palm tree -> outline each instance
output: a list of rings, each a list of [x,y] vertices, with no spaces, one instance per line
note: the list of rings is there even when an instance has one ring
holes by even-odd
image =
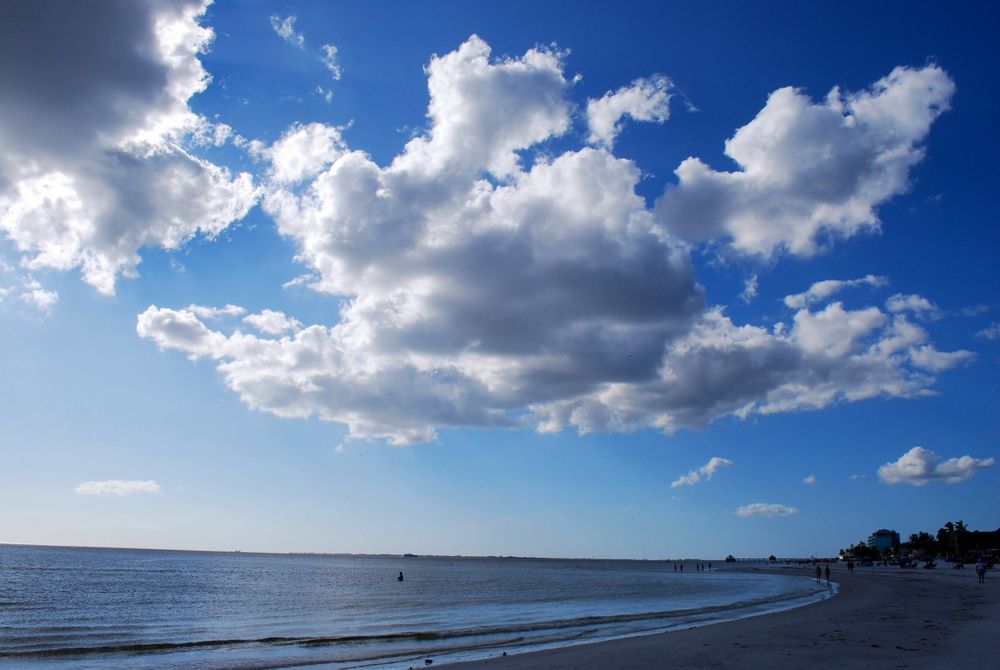
[[[956,554],[961,558],[962,554],[960,548],[960,540],[962,535],[968,531],[967,527],[961,519],[955,523],[955,534]]]

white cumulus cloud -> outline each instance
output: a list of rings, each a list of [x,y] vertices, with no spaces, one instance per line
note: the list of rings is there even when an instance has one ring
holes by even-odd
[[[588,142],[611,148],[623,127],[622,119],[626,116],[638,121],[650,121],[661,123],[669,119],[670,81],[666,77],[659,75],[647,79],[641,78],[634,81],[630,85],[605,94],[602,98],[588,100],[586,112],[589,129]]]
[[[124,496],[136,493],[158,494],[162,492],[159,484],[153,480],[103,480],[101,481],[89,481],[79,484],[75,490],[77,494],[104,496]]]
[[[669,186],[656,206],[659,218],[668,229],[694,242],[718,239],[740,254],[768,256],[782,249],[801,257],[820,252],[827,240],[848,237],[864,230],[876,230],[880,224],[876,207],[909,188],[908,171],[925,157],[923,143],[934,120],[948,108],[956,86],[940,66],[930,65],[920,68],[898,67],[868,90],[845,94],[835,87],[822,102],[814,102],[798,88],[786,87],[773,92],[759,115],[725,142],[725,153],[739,165],[737,172],[716,171],[694,156],[687,159],[674,171],[679,182]]]
[[[670,484],[672,488],[677,488],[681,486],[693,486],[703,479],[710,480],[715,471],[723,467],[730,467],[734,465],[733,461],[720,457],[712,457],[706,465],[699,467],[680,477]]]
[[[816,483],[817,480],[815,475],[811,474],[802,479],[803,483],[811,485]]]
[[[695,277],[689,247],[675,239],[636,192],[642,170],[603,147],[583,146],[550,156],[545,142],[566,133],[572,108],[560,52],[534,48],[519,57],[495,59],[484,40],[473,36],[453,52],[432,58],[427,68],[430,125],[385,166],[343,140],[338,129],[323,125],[292,126],[274,146],[256,149],[270,163],[263,205],[308,271],[290,284],[304,284],[340,303],[334,324],[276,324],[251,332],[212,326],[196,310],[154,305],[138,316],[137,332],[163,348],[214,361],[225,383],[250,406],[285,417],[315,416],[348,425],[352,437],[381,438],[400,444],[431,439],[438,428],[460,426],[528,426],[540,431],[626,431],[650,426],[668,433],[682,426],[702,426],[721,417],[808,409],[876,397],[914,397],[929,392],[936,372],[958,362],[936,355],[928,333],[898,314],[873,306],[851,310],[836,302],[819,309],[805,301],[785,322],[770,328],[733,322],[721,307],[709,306]],[[265,324],[261,312],[247,323]]]
[[[779,504],[769,503],[753,503],[736,508],[736,514],[741,517],[753,517],[757,516],[764,517],[771,517],[790,516],[798,513],[798,509],[794,507]]]
[[[191,153],[190,147],[221,131],[189,108],[188,100],[207,86],[209,78],[197,57],[214,35],[198,23],[207,3],[194,1],[167,3],[139,0],[110,0],[96,4],[43,1],[11,5],[0,25],[0,152],[0,232],[10,240],[27,268],[80,269],[85,280],[103,293],[112,293],[118,276],[135,274],[142,247],[177,248],[196,235],[212,237],[245,214],[256,201],[257,192],[248,173],[235,174]]]
[[[951,484],[962,482],[972,477],[978,470],[993,466],[995,462],[994,458],[979,459],[968,455],[944,460],[932,451],[918,446],[911,449],[895,461],[884,464],[878,468],[877,475],[882,482],[889,484],[907,483],[916,486],[922,486],[933,480],[942,480]]]
[[[318,123],[311,123],[306,125],[295,125],[290,128],[269,148],[260,152],[271,161],[270,177],[280,184],[293,184],[315,176],[332,163],[347,149],[341,135],[341,129]]]
[[[300,329],[302,325],[298,320],[289,317],[282,312],[268,309],[264,309],[262,312],[244,317],[243,321],[263,333],[271,335],[276,335]]]

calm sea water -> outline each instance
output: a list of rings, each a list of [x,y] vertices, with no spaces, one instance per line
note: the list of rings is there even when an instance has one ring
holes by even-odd
[[[178,668],[206,670],[296,667],[343,668],[407,668],[431,659],[438,663],[659,631],[786,608],[826,597],[829,592],[809,578],[718,570],[699,572],[689,563],[681,574],[669,562],[641,561],[414,558],[369,556],[279,555],[42,547],[0,545],[0,668]]]

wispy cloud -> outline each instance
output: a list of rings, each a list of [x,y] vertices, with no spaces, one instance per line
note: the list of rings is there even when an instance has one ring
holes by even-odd
[[[887,282],[886,278],[869,274],[862,278],[849,280],[824,280],[812,284],[808,290],[802,293],[785,296],[784,302],[789,308],[798,309],[822,301],[847,288],[865,285],[875,287],[885,286]]]
[[[990,340],[996,340],[1000,339],[1000,323],[993,322],[986,328],[981,330],[976,333],[977,337]]]
[[[722,467],[730,467],[734,465],[732,461],[724,458],[714,457],[705,465],[695,469],[671,483],[671,488],[676,488],[687,485],[687,486],[693,486],[703,479],[710,480],[715,472]]]
[[[942,313],[940,309],[929,300],[923,296],[915,295],[895,294],[888,299],[886,303],[887,309],[892,313],[910,312],[919,317],[927,319],[939,319]]]
[[[321,60],[330,73],[333,80],[339,80],[342,74],[342,70],[337,60],[338,49],[335,45],[329,44],[325,44],[321,46],[322,54]]]
[[[273,14],[270,18],[270,23],[276,34],[288,43],[303,50],[305,41],[303,34],[295,31],[295,23],[297,18],[294,14],[283,18]]]
[[[187,310],[199,317],[205,319],[216,319],[226,317],[234,317],[243,314],[246,310],[242,307],[232,304],[228,304],[223,307],[218,307],[204,306],[192,304],[188,306]]]
[[[124,496],[136,493],[161,494],[161,486],[153,480],[103,480],[101,481],[89,481],[81,483],[76,487],[75,492],[84,495],[111,496]]]
[[[972,477],[978,470],[993,466],[995,462],[994,458],[978,459],[968,455],[944,460],[933,451],[917,446],[908,451],[895,461],[882,465],[877,472],[879,479],[886,484],[906,483],[915,486],[922,486],[933,480],[942,480],[951,484],[962,482]]]
[[[816,483],[816,476],[813,474],[811,474],[807,476],[801,481],[805,484],[807,484],[811,485]]]
[[[610,148],[623,127],[622,118],[627,116],[635,120],[662,123],[669,118],[670,80],[658,74],[648,79],[640,78],[614,92],[609,92],[599,99],[588,100],[586,111],[590,133],[588,139],[590,143],[603,145]]]
[[[745,281],[744,288],[740,295],[741,299],[748,304],[758,295],[758,276],[755,272]]]
[[[771,503],[754,503],[738,507],[735,513],[741,517],[776,517],[793,515],[798,513],[798,509],[794,507]]]

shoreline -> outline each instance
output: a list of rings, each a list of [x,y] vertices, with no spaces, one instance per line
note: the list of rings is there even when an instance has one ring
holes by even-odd
[[[493,658],[440,664],[452,670],[533,670],[539,668],[558,670],[619,667],[642,670],[672,666],[687,668],[765,668],[775,670],[806,667],[867,668],[876,667],[934,668],[953,666],[959,658],[964,667],[989,667],[995,660],[995,644],[1000,616],[1000,573],[991,570],[984,585],[978,584],[974,570],[935,569],[931,570],[884,567],[859,568],[849,574],[843,565],[832,565],[832,579],[839,585],[838,595],[802,607],[681,630],[501,656],[502,649]],[[812,566],[748,568],[776,574],[811,576]]]

